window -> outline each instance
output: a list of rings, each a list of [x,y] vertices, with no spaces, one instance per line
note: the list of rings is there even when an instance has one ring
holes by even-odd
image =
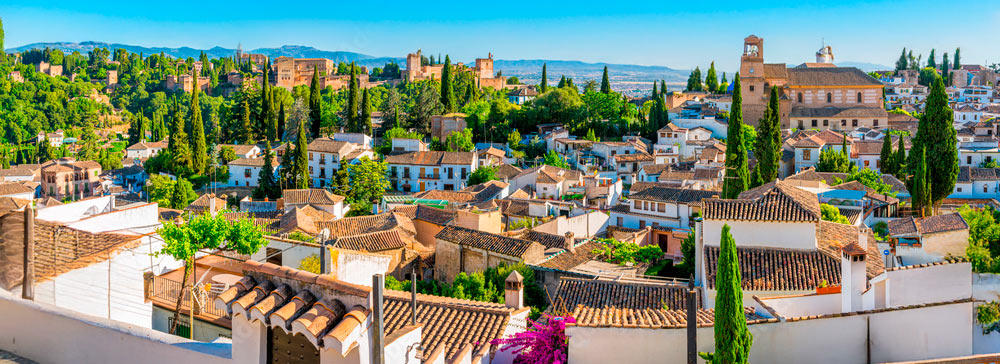
[[[873,122],[873,127],[878,127],[879,125],[879,121],[878,119],[874,119]]]
[[[809,149],[804,149],[802,152],[803,159],[806,160],[811,160],[811,150]]]
[[[988,192],[988,187],[989,186],[985,185],[983,187],[983,192],[986,193]]]
[[[857,94],[857,103],[862,103],[862,94],[863,93],[859,92]]]
[[[623,226],[623,218],[621,217],[617,217],[617,226]]]
[[[846,127],[847,125],[847,121],[846,119],[842,119],[841,124],[842,127]]]
[[[828,103],[832,103],[832,93],[830,93],[828,92],[826,96],[827,102]]]
[[[798,129],[802,130],[803,129],[804,129],[803,121],[801,120],[799,120],[798,123]]]
[[[829,125],[829,120],[825,119],[823,121],[823,125],[824,127],[828,127]]]
[[[754,89],[754,85],[750,85],[749,87],[749,91],[752,92],[753,92],[755,88]]]
[[[857,127],[858,125],[858,119],[853,119],[852,122],[852,127]]]
[[[249,168],[247,168],[244,170],[245,172],[244,174],[245,178],[250,178],[251,176],[251,172]]]
[[[957,190],[957,192],[962,192],[962,188],[960,187],[958,187]]]
[[[313,154],[311,151],[309,154],[309,160],[313,160]]]
[[[818,126],[816,118],[815,120],[814,118],[811,122],[811,126],[813,127],[817,127]]]
[[[641,209],[641,205],[639,200],[634,200],[633,203],[633,208],[636,209]]]
[[[640,219],[639,222],[639,229],[641,229],[645,228],[645,224],[646,225],[645,221]]]
[[[797,102],[802,103],[803,101],[803,95],[800,91],[797,95]]]
[[[971,165],[972,163],[972,156],[967,156],[967,164]]]
[[[658,203],[658,211],[662,213],[665,212],[665,203]]]

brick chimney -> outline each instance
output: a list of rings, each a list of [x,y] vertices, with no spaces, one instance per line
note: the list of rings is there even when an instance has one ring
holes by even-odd
[[[505,300],[506,306],[515,309],[520,309],[524,307],[524,302],[523,295],[524,297],[523,284],[523,276],[515,270],[505,279]]]
[[[572,253],[575,253],[575,244],[574,233],[572,232],[567,232],[565,235],[564,245],[564,249]]]

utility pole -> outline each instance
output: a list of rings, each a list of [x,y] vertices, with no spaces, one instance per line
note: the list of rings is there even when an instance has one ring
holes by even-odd
[[[693,274],[689,278],[687,295],[686,300],[687,310],[687,364],[697,364],[697,335],[696,331],[697,327],[697,291],[694,285],[694,279]]]

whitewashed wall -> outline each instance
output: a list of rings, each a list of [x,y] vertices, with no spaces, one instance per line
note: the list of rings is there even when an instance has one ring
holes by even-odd
[[[610,219],[608,215],[599,211],[595,211],[585,214],[568,218],[560,216],[553,220],[535,227],[534,230],[551,234],[563,236],[568,232],[573,232],[575,237],[580,238],[589,237],[597,234],[597,233],[606,229]]]
[[[721,232],[724,224],[728,224],[737,246],[749,246],[797,249],[816,249],[816,224],[809,222],[774,222],[722,220],[704,219],[704,245],[709,246],[719,246],[721,238]]]
[[[55,206],[48,207],[38,211],[36,218],[42,220],[56,222],[65,222],[76,221],[85,215],[89,215],[111,211],[112,206],[113,196],[106,196]]]
[[[886,296],[888,300],[887,307],[896,307],[929,303],[951,301],[973,297],[971,263],[954,263],[926,267],[896,270],[886,272],[888,283]]]

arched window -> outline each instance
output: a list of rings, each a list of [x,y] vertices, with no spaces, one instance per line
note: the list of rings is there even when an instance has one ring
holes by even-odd
[[[862,103],[862,94],[863,93],[859,92],[857,94],[857,103]]]
[[[797,102],[802,103],[803,101],[803,95],[800,91],[797,95]]]
[[[827,102],[828,103],[832,103],[832,93],[830,93],[828,92],[826,96]]]

